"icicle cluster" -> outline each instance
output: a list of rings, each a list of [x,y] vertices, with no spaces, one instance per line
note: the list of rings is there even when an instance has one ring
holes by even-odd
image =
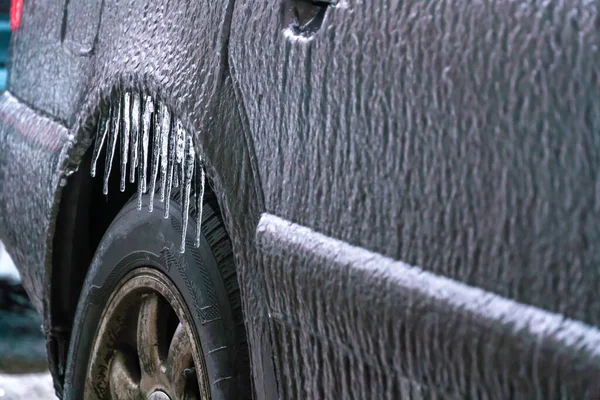
[[[129,162],[129,182],[134,183],[137,175],[137,209],[142,210],[142,195],[149,192],[148,210],[152,213],[158,178],[160,178],[160,201],[165,203],[164,219],[169,217],[169,201],[173,187],[181,187],[182,211],[183,223],[180,252],[185,252],[185,241],[189,216],[190,199],[192,195],[192,183],[196,185],[193,194],[197,212],[196,246],[200,245],[203,197],[205,186],[205,176],[201,158],[195,152],[192,135],[184,130],[180,121],[173,117],[170,111],[166,106],[154,103],[151,97],[126,91],[116,104],[112,104],[107,115],[100,115],[92,158],[91,175],[96,177],[96,167],[102,148],[106,142],[106,158],[103,185],[103,193],[108,195],[109,181],[118,140],[120,144],[120,191],[125,191]]]

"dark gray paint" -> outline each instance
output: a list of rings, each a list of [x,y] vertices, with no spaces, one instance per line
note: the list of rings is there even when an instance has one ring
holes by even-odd
[[[234,12],[230,59],[249,119],[264,191],[266,210],[325,234],[509,298],[600,326],[600,303],[597,297],[600,280],[600,127],[598,2],[582,1],[410,1],[378,0],[370,1],[343,1],[329,10],[323,26],[310,41],[284,35],[277,1],[258,8],[253,1],[237,1]]]
[[[310,40],[284,33],[280,3],[156,1],[103,1],[96,44],[90,51],[74,51],[66,37],[85,42],[93,35],[95,8],[73,24],[64,19],[65,1],[26,1],[22,26],[14,36],[10,89],[25,105],[17,109],[52,115],[78,138],[68,154],[75,165],[90,142],[98,110],[125,89],[136,89],[166,104],[196,136],[196,148],[205,157],[233,242],[243,295],[257,398],[273,398],[274,383],[269,380],[272,338],[282,393],[328,398],[343,390],[358,397],[367,392],[377,397],[407,389],[413,397],[451,387],[443,396],[482,397],[487,382],[504,394],[557,393],[552,379],[560,380],[564,397],[577,398],[598,373],[597,347],[564,346],[553,339],[555,332],[544,332],[536,345],[520,346],[526,338],[509,319],[494,323],[464,314],[448,315],[427,290],[412,292],[388,277],[364,276],[355,262],[339,262],[336,253],[314,249],[335,239],[426,270],[506,298],[588,323],[583,327],[595,336],[600,319],[600,304],[595,297],[600,282],[597,220],[600,212],[599,147],[600,114],[597,3],[571,0],[520,2],[495,1],[342,1],[328,10],[322,26]],[[16,134],[6,121],[0,127],[2,207],[14,213],[18,198],[38,198],[41,227],[28,212],[3,217],[1,236],[25,262],[20,265],[39,308],[51,295],[39,282],[52,279],[47,254],[52,237],[61,162],[48,149],[37,152],[32,137]],[[314,233],[291,247],[297,229],[281,229],[255,247],[255,229],[264,210],[302,225]],[[501,358],[466,382],[454,382],[444,372],[468,367],[473,351],[481,355],[480,361]],[[51,129],[32,124],[36,136],[61,140],[66,130],[46,119]],[[407,367],[383,357],[386,350],[404,356],[414,349],[416,364]],[[320,350],[328,363],[316,372],[308,355]],[[408,334],[410,350],[389,336],[396,328]],[[302,330],[280,328],[286,317],[300,321]],[[466,352],[446,357],[444,352],[458,341]],[[515,354],[521,365],[506,364],[506,354]],[[14,113],[4,99],[0,105],[2,115]],[[492,348],[479,346],[489,339],[496,345]],[[563,360],[563,349],[577,350]],[[386,261],[392,269],[406,264]],[[271,296],[268,311],[262,294]],[[330,313],[321,313],[317,307],[330,307]],[[45,315],[47,328],[53,325],[49,314]],[[16,179],[28,171],[31,179]],[[481,339],[470,343],[470,333]],[[363,307],[380,307],[365,313]]]
[[[72,45],[61,46],[59,23],[64,17],[60,2],[29,2],[25,4],[22,26],[14,35],[13,48],[14,55],[10,78],[10,90],[35,109],[52,115],[61,120],[78,139],[69,153],[74,168],[91,142],[99,109],[109,103],[115,94],[127,89],[138,90],[167,105],[181,119],[185,129],[196,134],[196,147],[205,159],[207,171],[212,180],[231,235],[244,297],[249,339],[252,347],[253,370],[255,391],[261,398],[272,398],[275,387],[269,367],[271,362],[265,306],[261,298],[262,290],[257,272],[251,269],[254,264],[254,231],[260,214],[262,197],[256,190],[250,156],[227,68],[226,48],[232,4],[225,1],[211,2],[210,8],[198,3],[178,2],[103,2],[98,40],[91,53],[78,56],[72,53]],[[61,392],[65,365],[60,365],[61,347],[69,344],[50,345],[51,370],[59,382],[57,387]],[[83,17],[80,25],[66,25],[66,29],[88,30],[96,27]],[[51,275],[49,262],[45,272],[41,265],[31,268],[31,273]],[[51,291],[39,287],[36,294],[49,302]],[[48,329],[52,328],[51,307],[47,307],[45,318]],[[51,223],[48,231],[51,237],[54,232],[55,215],[45,216]],[[49,182],[44,188],[54,195],[61,189]],[[87,37],[84,33],[72,33],[72,37]],[[22,243],[22,251],[34,251]],[[18,265],[23,271],[30,269],[29,265]],[[69,76],[68,82],[62,82],[62,76]],[[44,254],[35,253],[37,257],[44,260]],[[20,222],[35,223],[31,218]],[[33,191],[23,184],[23,191]]]
[[[19,268],[23,284],[37,311],[41,314],[47,312],[48,302],[47,294],[50,283],[51,266],[49,264],[49,250],[48,245],[52,238],[50,227],[56,213],[59,199],[56,190],[62,177],[61,171],[66,167],[68,150],[72,144],[72,138],[64,127],[49,119],[36,114],[21,103],[10,94],[5,92],[0,98],[0,140],[2,151],[0,162],[0,231],[5,247]]]
[[[328,398],[335,399],[448,398],[531,399],[586,398],[586,384],[600,377],[600,331],[584,324],[519,303],[348,244],[266,213],[260,219],[257,231],[257,243],[261,251],[261,264],[266,282],[267,296],[276,344],[274,350],[282,398],[307,399]]]
[[[12,35],[11,50],[12,55],[9,76],[8,88],[25,104],[31,105],[70,127],[74,119],[74,113],[86,91],[86,84],[92,73],[92,65],[90,59],[75,56],[66,51],[61,45],[61,32],[63,21],[63,7],[66,0],[55,0],[51,1],[24,1],[20,28]],[[89,24],[84,24],[87,28]]]

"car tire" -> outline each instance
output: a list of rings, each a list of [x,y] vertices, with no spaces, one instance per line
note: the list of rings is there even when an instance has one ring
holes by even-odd
[[[231,243],[224,226],[214,194],[206,192],[204,200],[201,243],[199,247],[194,247],[195,225],[195,210],[192,209],[186,241],[186,252],[181,254],[179,250],[183,222],[180,203],[180,193],[176,191],[170,200],[169,219],[163,218],[165,204],[154,199],[154,212],[148,212],[147,207],[150,196],[144,195],[142,211],[138,211],[135,199],[126,204],[115,218],[99,244],[84,283],[78,304],[72,332],[65,377],[65,399],[76,399],[89,396],[86,391],[86,384],[95,386],[93,398],[111,398],[105,382],[90,382],[90,361],[102,317],[111,297],[128,276],[143,268],[152,270],[151,275],[159,275],[172,284],[179,294],[199,347],[211,399],[251,399],[248,352],[241,308],[240,292],[238,286]]]

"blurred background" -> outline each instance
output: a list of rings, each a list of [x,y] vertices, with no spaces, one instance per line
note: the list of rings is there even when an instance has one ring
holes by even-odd
[[[42,332],[42,322],[40,316],[34,311],[20,282],[18,273],[10,257],[0,241],[0,399],[21,400],[29,399],[33,400],[50,399],[55,398],[51,377],[47,371],[45,344]]]
[[[40,317],[33,309],[21,284],[18,273],[9,255],[0,241],[0,400],[26,400],[55,399],[51,377],[47,371],[45,348],[45,343],[42,332],[42,322]],[[10,0],[0,0],[0,92],[5,91],[7,76],[7,70],[9,59],[9,48],[11,35],[9,18],[10,6]]]

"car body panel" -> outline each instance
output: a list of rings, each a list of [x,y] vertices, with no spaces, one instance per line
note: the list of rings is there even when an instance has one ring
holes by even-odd
[[[600,237],[600,179],[600,97],[597,92],[600,63],[597,5],[586,1],[536,2],[407,1],[375,0],[359,2],[342,1],[328,9],[323,25],[310,40],[291,35],[283,25],[279,3],[257,8],[251,1],[236,1],[231,42],[231,64],[248,116],[268,212],[330,236],[453,279],[600,327],[600,307],[595,295],[600,284],[598,241]]]
[[[286,26],[288,15],[278,2],[260,4],[242,0],[205,3],[182,1],[104,1],[79,20],[68,16],[71,1],[26,2],[21,27],[14,35],[9,91],[0,101],[0,235],[21,271],[28,291],[44,314],[52,372],[61,391],[70,326],[55,323],[52,313],[54,268],[74,268],[50,256],[58,236],[54,232],[63,187],[71,190],[86,168],[78,168],[93,139],[98,113],[123,91],[136,90],[168,106],[194,135],[196,149],[203,155],[234,247],[251,351],[255,393],[259,399],[293,396],[383,398],[403,391],[416,398],[431,394],[474,397],[500,394],[581,396],[600,371],[597,343],[600,303],[594,299],[600,277],[598,269],[598,133],[598,10],[591,1],[510,2],[341,0],[329,6],[322,21],[304,38]],[[499,308],[484,308],[479,313],[459,302],[462,289],[468,302],[480,294]],[[547,323],[541,332],[497,311],[524,312],[527,322]],[[445,281],[456,302],[425,289],[427,285]],[[400,279],[403,274],[413,277],[422,290]],[[561,337],[561,329],[573,333],[572,338]],[[277,365],[278,388],[272,366]]]
[[[65,127],[46,117],[41,116],[19,101],[6,91],[0,98],[0,119],[2,127],[0,131],[1,154],[0,181],[0,225],[4,245],[18,267],[25,288],[37,311],[42,315],[49,300],[46,296],[49,286],[50,259],[49,248],[53,233],[53,217],[56,213],[59,200],[57,190],[63,177],[61,171],[65,168],[68,161],[67,152],[72,144],[72,138]]]
[[[262,194],[258,189],[242,119],[227,67],[226,45],[233,2],[224,1],[212,2],[209,8],[200,3],[178,2],[132,2],[125,7],[122,2],[103,1],[97,40],[91,51],[74,52],[71,44],[62,41],[61,29],[66,2],[58,0],[46,2],[25,2],[21,27],[13,35],[13,55],[7,96],[16,99],[21,108],[6,102],[6,114],[26,109],[33,122],[45,117],[52,127],[42,129],[34,123],[31,127],[48,141],[61,140],[64,131],[73,136],[72,146],[66,150],[67,162],[52,162],[53,152],[39,158],[34,151],[16,151],[9,144],[19,138],[6,121],[0,125],[0,157],[3,161],[1,175],[13,175],[12,179],[2,178],[0,185],[23,198],[46,198],[45,206],[36,208],[38,214],[29,216],[23,213],[10,215],[0,231],[0,240],[4,240],[20,271],[38,310],[43,312],[50,364],[58,393],[62,394],[70,332],[73,321],[62,321],[54,302],[59,296],[57,279],[63,279],[66,273],[52,274],[53,268],[67,269],[82,268],[71,260],[54,257],[52,250],[62,238],[72,238],[73,232],[55,232],[53,228],[62,226],[58,210],[71,204],[56,203],[63,193],[90,189],[80,181],[89,180],[89,168],[80,165],[93,140],[99,110],[124,90],[135,90],[166,105],[178,116],[186,130],[195,133],[195,146],[204,159],[207,172],[216,192],[234,248],[240,279],[243,283],[245,314],[251,316],[248,331],[252,346],[254,390],[262,398],[273,398],[276,389],[272,367],[270,343],[262,339],[269,335],[260,279],[251,268],[254,263],[254,232],[262,209]],[[4,207],[13,207],[19,201],[5,192]],[[96,29],[89,19],[82,18],[80,29]],[[19,147],[24,150],[32,147],[29,134]],[[28,173],[37,173],[34,186],[27,183]],[[30,231],[38,233],[30,242],[27,236]],[[67,178],[62,188],[59,178]],[[49,173],[46,178],[37,170]],[[25,170],[25,165],[31,165],[32,170]],[[61,132],[52,131],[56,125]]]
[[[409,264],[442,278],[521,305],[587,324],[583,331],[596,337],[600,323],[599,225],[600,127],[598,5],[587,1],[514,2],[496,1],[340,1],[328,7],[320,27],[306,35],[296,34],[282,4],[300,8],[301,1],[273,2],[258,8],[253,1],[235,2],[230,43],[230,66],[248,117],[267,214],[288,221],[269,233],[267,243],[258,246],[273,327],[279,380],[288,390],[286,397],[346,398],[370,392],[370,398],[389,398],[406,382],[409,398],[436,394],[451,397],[533,398],[584,397],[587,385],[600,375],[595,339],[573,352],[555,342],[557,326],[547,329],[540,340],[528,339],[522,328],[498,314],[496,324],[488,324],[484,316],[439,306],[434,292],[410,290],[391,276],[362,275],[360,262],[341,263],[349,246],[329,247],[319,239],[330,238],[397,261],[390,269]],[[561,354],[588,353],[585,368],[558,362]],[[298,244],[291,223],[316,233]],[[451,356],[455,345],[473,353]],[[412,356],[410,365],[387,357]],[[318,358],[325,351],[337,361]]]
[[[293,399],[405,398],[409,399],[448,398],[454,399],[475,398],[507,399],[556,398],[559,393],[566,398],[585,399],[588,383],[595,383],[600,373],[600,331],[585,324],[484,291],[324,235],[266,212],[261,218],[257,230],[257,244],[260,249],[260,269],[266,281],[267,299],[272,325],[276,366],[281,398]]]
[[[87,83],[93,73],[93,65],[89,58],[75,56],[64,50],[61,41],[65,1],[60,0],[42,2],[24,1],[20,27],[12,35],[8,89],[24,103],[69,127],[73,124],[76,112],[84,96]]]

